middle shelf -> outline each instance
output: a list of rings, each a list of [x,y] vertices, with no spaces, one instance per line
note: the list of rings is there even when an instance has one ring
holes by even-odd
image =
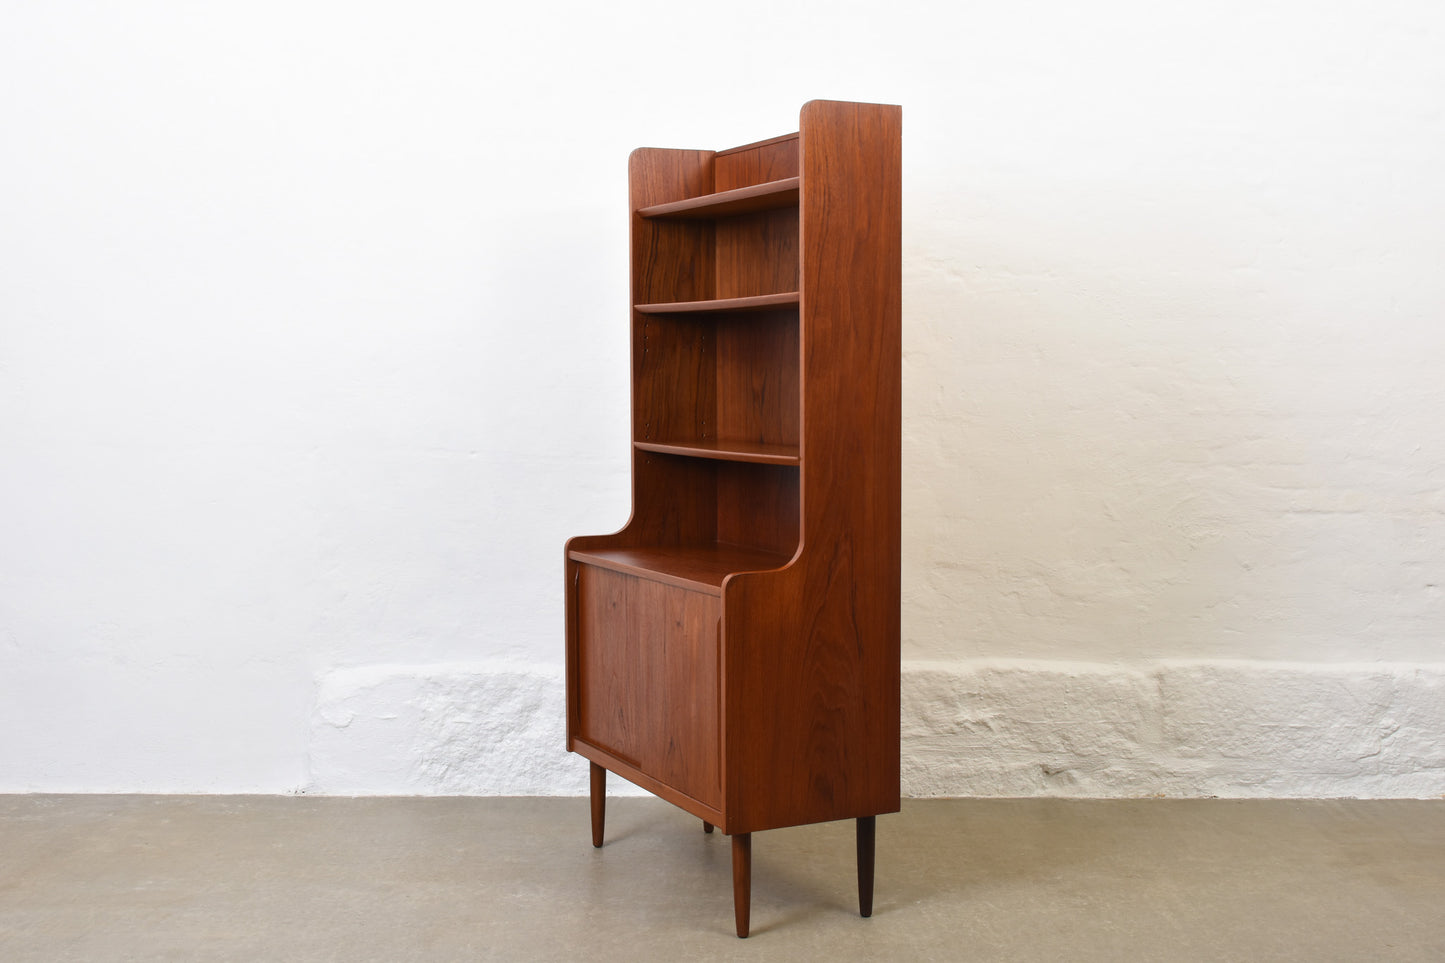
[[[713,313],[736,313],[766,311],[798,306],[800,302],[799,291],[706,300],[641,304],[634,305],[639,313],[651,315]]]
[[[714,441],[708,440],[673,443],[638,441],[633,444],[638,449],[653,452],[728,461],[795,466],[801,464],[798,445],[760,444],[738,441]]]

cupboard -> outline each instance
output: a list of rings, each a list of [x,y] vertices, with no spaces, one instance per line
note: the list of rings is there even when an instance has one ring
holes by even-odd
[[[736,930],[748,935],[752,832],[827,820],[856,819],[860,911],[871,914],[875,817],[899,809],[901,107],[813,100],[802,108],[798,132],[726,150],[639,149],[630,156],[632,516],[615,534],[573,537],[566,545],[567,748],[590,760],[593,845],[602,844],[608,770],[667,800],[731,837]]]

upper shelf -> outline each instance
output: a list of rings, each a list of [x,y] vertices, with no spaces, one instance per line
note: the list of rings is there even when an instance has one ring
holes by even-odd
[[[673,202],[658,204],[638,209],[640,216],[653,218],[704,219],[796,207],[798,201],[800,180],[797,176]]]
[[[775,294],[697,301],[644,304],[634,305],[637,311],[644,314],[676,314],[722,312],[742,312],[771,310],[796,306],[801,302],[798,291]]]

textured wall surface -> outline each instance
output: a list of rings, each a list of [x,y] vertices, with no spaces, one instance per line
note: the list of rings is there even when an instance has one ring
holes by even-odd
[[[1069,662],[905,662],[903,680],[903,789],[906,796],[996,796],[1445,797],[1445,664],[1420,665],[1171,661],[1133,668]],[[332,673],[324,681],[312,720],[307,791],[344,794],[585,795],[587,760],[564,752],[563,676],[554,666],[492,665],[375,666]],[[609,793],[642,792],[613,776]]]
[[[1445,798],[1445,664],[1345,664],[1171,660],[1129,667],[1101,664],[1010,662],[910,663],[904,677],[906,787],[910,795],[998,795]]]
[[[1445,6],[1431,0],[1237,0],[1187,5],[1135,2],[734,4],[728,16],[670,0],[517,4],[137,1],[118,5],[7,4],[0,8],[0,727],[0,791],[397,791],[559,791],[569,783],[491,741],[508,724],[516,745],[556,746],[561,710],[528,680],[562,665],[561,549],[568,535],[613,531],[628,517],[626,155],[638,145],[721,148],[790,131],[808,98],[873,100],[904,105],[904,655],[911,660],[908,730],[917,792],[1417,793],[1439,774],[1438,747],[1418,736],[1445,647]],[[447,667],[530,665],[513,685]],[[392,679],[391,665],[439,667]]]
[[[588,791],[587,761],[566,752],[564,679],[560,666],[513,664],[415,666],[380,665],[335,672],[324,678],[311,722],[306,791],[339,794],[583,795]],[[627,785],[614,778],[614,792]]]

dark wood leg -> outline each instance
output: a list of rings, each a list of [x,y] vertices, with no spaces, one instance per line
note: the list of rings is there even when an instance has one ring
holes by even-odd
[[[593,845],[600,848],[603,844],[605,817],[605,805],[606,769],[593,761],[590,771],[591,828]]]
[[[703,820],[703,831],[708,834],[714,833],[714,826],[710,822]]]
[[[732,835],[733,884],[736,931],[738,938],[746,938],[749,934],[751,858],[751,833],[742,833]]]
[[[860,915],[865,918],[870,917],[872,912],[874,880],[876,816],[857,818],[856,839],[858,884]]]

